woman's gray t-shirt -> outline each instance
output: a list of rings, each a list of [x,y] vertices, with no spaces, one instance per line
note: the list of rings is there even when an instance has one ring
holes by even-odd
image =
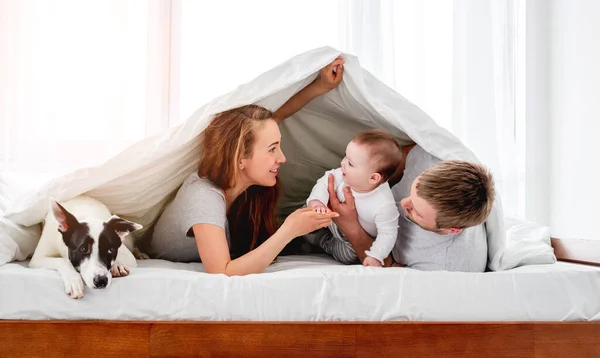
[[[225,229],[227,241],[231,247],[228,223],[226,213],[226,202],[223,192],[208,179],[199,177],[197,173],[193,173],[187,178],[179,189],[174,199],[168,204],[155,225],[150,243],[150,252],[152,257],[177,262],[199,262],[200,258],[192,228],[196,224],[213,224]]]

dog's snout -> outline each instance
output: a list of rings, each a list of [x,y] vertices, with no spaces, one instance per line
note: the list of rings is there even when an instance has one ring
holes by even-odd
[[[95,276],[93,280],[94,286],[96,288],[104,288],[107,286],[108,282],[108,277],[106,276]]]

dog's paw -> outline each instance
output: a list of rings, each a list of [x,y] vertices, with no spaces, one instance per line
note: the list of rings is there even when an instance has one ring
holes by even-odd
[[[65,286],[65,291],[71,298],[76,299],[82,298],[84,294],[84,284],[82,279],[79,274],[70,274],[67,276],[62,278]]]
[[[120,263],[116,262],[115,262],[111,268],[111,273],[113,278],[122,277],[127,276],[129,273],[129,269],[124,265]]]
[[[136,247],[133,251],[133,253],[134,257],[138,260],[145,260],[149,259],[149,256],[146,254],[142,252],[137,248]]]

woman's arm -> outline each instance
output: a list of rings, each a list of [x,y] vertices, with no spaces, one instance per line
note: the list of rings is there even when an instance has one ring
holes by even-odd
[[[263,272],[290,241],[294,238],[324,227],[328,226],[332,218],[338,216],[335,212],[324,214],[316,213],[309,208],[299,209],[289,215],[282,226],[268,239],[258,247],[246,254],[234,260],[231,259],[224,229],[216,225],[208,224],[197,224],[193,226],[193,230],[199,253],[207,273],[222,273],[228,276],[244,275]]]
[[[343,65],[344,61],[342,57],[340,56],[327,66],[320,70],[319,76],[311,83],[293,96],[277,110],[274,114],[276,122],[279,123],[294,114],[315,98],[329,91],[337,86],[341,81],[343,77]]]
[[[217,225],[207,224],[198,224],[193,227],[199,253],[207,273],[222,273],[228,276],[243,275],[263,272],[290,240],[290,236],[280,230],[258,247],[247,254],[235,260],[231,260],[228,244],[226,238],[225,230]]]

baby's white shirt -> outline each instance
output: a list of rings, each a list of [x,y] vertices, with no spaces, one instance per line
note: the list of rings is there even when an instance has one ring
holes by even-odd
[[[364,193],[357,192],[351,189],[355,202],[359,224],[371,236],[376,238],[370,249],[365,251],[366,255],[375,258],[383,265],[383,261],[390,253],[394,246],[398,232],[398,224],[399,212],[390,187],[387,181],[381,184],[370,192]],[[329,197],[328,192],[328,176],[333,173],[334,179],[334,187],[338,198],[341,202],[345,201],[343,190],[348,185],[344,182],[341,168],[326,171],[324,176],[319,179],[314,186],[307,200],[307,204],[313,200],[319,200],[327,207]]]

